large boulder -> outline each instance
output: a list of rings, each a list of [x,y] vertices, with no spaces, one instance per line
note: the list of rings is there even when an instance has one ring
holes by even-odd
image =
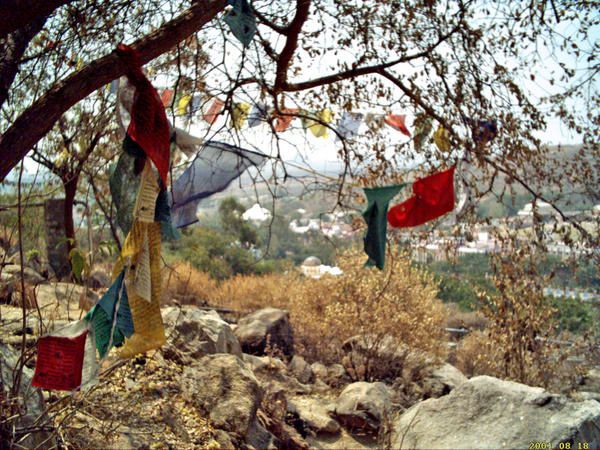
[[[218,354],[205,356],[184,369],[181,380],[182,392],[195,408],[203,415],[209,418],[214,427],[225,431],[243,441],[256,433],[257,425],[255,424],[257,411],[262,399],[263,392],[255,376],[242,360],[234,355]]]
[[[362,430],[372,432],[377,432],[382,422],[391,410],[391,394],[387,386],[380,382],[371,383],[365,382],[356,382],[347,386],[342,392],[336,401],[335,408],[335,415],[342,424],[347,428],[353,430]]]
[[[170,307],[162,310],[163,320],[165,324],[166,333],[169,338],[169,345],[163,350],[167,357],[174,356],[174,359],[181,359],[187,362],[198,359],[208,354],[227,353],[242,357],[240,345],[231,328],[215,311],[200,310],[194,306],[187,305],[180,307]]]
[[[409,409],[394,423],[391,438],[391,448],[481,449],[530,448],[531,443],[548,441],[553,449],[559,442],[587,442],[590,448],[598,448],[600,444],[600,403],[595,401],[575,402],[569,401],[564,397],[551,394],[543,389],[487,376],[477,376],[462,384],[445,396],[420,402]]]
[[[13,416],[14,411],[7,410],[5,416],[14,418],[4,424],[3,428],[16,430],[13,436],[1,436],[0,441],[1,446],[9,446],[10,441],[16,443],[15,448],[37,448],[41,446],[45,448],[50,448],[56,445],[53,435],[49,431],[50,425],[43,396],[40,390],[32,387],[31,382],[33,375],[33,370],[23,366],[18,396],[15,400],[15,407],[19,408],[22,414],[18,416]],[[18,362],[18,354],[10,346],[0,343],[0,396],[6,398],[13,388],[14,370]],[[31,427],[36,431],[30,432],[19,432],[19,430],[26,430]]]
[[[290,358],[294,352],[294,344],[293,331],[289,319],[289,315],[288,311],[272,308],[265,308],[256,311],[240,319],[236,328],[235,333],[240,343],[244,353],[256,355],[264,355],[267,353],[280,353]]]

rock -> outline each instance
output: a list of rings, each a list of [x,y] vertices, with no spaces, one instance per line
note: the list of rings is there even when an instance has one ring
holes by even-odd
[[[482,449],[529,448],[532,442],[549,442],[552,449],[560,442],[587,442],[590,448],[597,448],[600,444],[600,403],[595,401],[575,402],[569,401],[564,397],[551,394],[543,389],[487,376],[478,376],[467,381],[445,396],[420,402],[409,409],[392,425],[391,448],[450,448],[457,449],[478,448]]]
[[[578,390],[592,392],[596,392],[600,393],[600,369],[590,369],[587,374],[583,376],[582,382],[578,389]]]
[[[335,415],[346,428],[376,432],[391,409],[390,393],[386,385],[380,382],[371,383],[363,382],[356,382],[347,386],[342,392],[336,401],[335,408]]]
[[[327,367],[323,364],[319,362],[314,362],[316,363],[311,364],[311,369],[313,373],[316,378],[322,380],[326,380],[328,375],[328,371]]]
[[[95,304],[100,298],[96,293],[88,289],[86,293],[86,287],[75,284],[64,282],[40,285],[36,289],[37,302],[40,307],[46,307],[48,311],[54,308],[59,308],[66,309],[67,307],[78,311],[80,304]]]
[[[341,427],[338,422],[329,416],[327,409],[319,399],[308,397],[299,397],[288,400],[288,411],[293,414],[297,415],[299,419],[303,422],[306,427],[318,433],[338,433]]]
[[[313,379],[313,373],[311,367],[304,359],[304,358],[298,355],[294,355],[289,365],[289,369],[292,373],[298,380],[300,382],[304,384],[310,383]]]
[[[436,398],[447,394],[468,380],[465,375],[452,365],[446,363],[440,366],[433,368],[429,376],[426,377],[423,381],[423,394],[425,398]]]
[[[94,269],[90,274],[87,279],[88,286],[94,289],[108,288],[111,284],[111,278],[105,271],[98,269]]]
[[[284,362],[277,358],[269,356],[260,357],[243,353],[243,361],[249,365],[254,372],[283,372],[286,370],[286,366]]]
[[[288,370],[286,364],[278,358],[267,356],[260,357],[252,355],[243,354],[243,359],[247,366],[251,368],[263,388],[273,391],[281,390],[289,393],[302,394],[306,394],[311,393],[313,386],[303,384],[298,381],[295,377],[288,375]]]
[[[273,308],[264,308],[240,319],[236,328],[235,333],[241,345],[242,349],[245,353],[256,355],[264,355],[268,352],[280,352],[287,357],[291,357],[294,352],[294,344],[293,331],[289,321],[289,314],[287,311]]]
[[[600,402],[600,393],[598,392],[580,391],[576,391],[571,394],[571,398],[574,400],[579,401],[594,400],[598,402]]]
[[[33,370],[23,366],[18,400],[14,399],[25,414],[13,421],[9,420],[3,425],[3,429],[9,429],[15,426],[16,430],[31,427],[38,426],[42,429],[47,426],[51,426],[50,421],[46,413],[46,407],[41,391],[31,386],[31,382],[33,375]],[[13,370],[17,366],[18,354],[10,346],[0,343],[0,395],[4,398],[11,390],[13,386]],[[29,434],[23,433],[25,437],[18,433],[11,438],[18,442],[18,447],[29,448],[37,448],[41,446],[45,448],[52,448],[56,446],[55,439],[50,431],[36,431]],[[3,436],[1,442],[5,442],[5,439],[11,439],[7,436]]]
[[[342,386],[350,382],[351,380],[343,365],[339,364],[333,364],[327,367],[327,377],[325,381],[331,386],[336,387]]]
[[[231,449],[235,448],[235,446],[227,432],[222,430],[216,429],[214,431],[214,438],[217,444],[219,449]],[[209,448],[215,448],[214,446]]]
[[[252,372],[241,359],[234,355],[223,354],[205,356],[184,369],[181,380],[182,390],[194,407],[202,414],[210,419],[214,427],[236,434],[243,439],[253,430],[257,410],[261,402],[263,392],[256,378]]]
[[[278,441],[276,437],[267,430],[256,420],[251,423],[251,424],[248,432],[245,439],[247,444],[256,449],[274,450],[278,450]]]
[[[183,359],[188,362],[209,354],[227,353],[242,357],[240,345],[229,325],[214,311],[205,311],[190,305],[185,306],[164,308],[162,312],[166,330],[166,335],[169,336],[168,345],[162,350],[166,358],[173,359]]]
[[[7,283],[14,282],[20,279],[21,266],[17,264],[3,266],[0,275],[0,281]],[[46,280],[37,272],[31,268],[27,267],[23,267],[25,282],[32,285],[36,285],[44,283]]]

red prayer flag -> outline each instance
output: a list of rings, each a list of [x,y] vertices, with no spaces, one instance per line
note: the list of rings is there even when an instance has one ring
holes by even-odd
[[[203,116],[205,121],[212,125],[216,121],[219,114],[222,111],[224,104],[220,99],[216,98],[215,99],[212,104]]]
[[[37,359],[35,371],[32,381],[32,386],[40,387],[45,389],[64,390],[68,391],[76,389],[81,385],[82,379],[82,371],[84,359],[86,338],[88,332],[86,331],[79,336],[72,338],[57,336],[44,336],[39,338],[37,346]]]
[[[407,136],[411,136],[409,131],[405,124],[405,115],[400,115],[388,114],[385,118],[385,123],[395,129],[401,132]]]
[[[448,212],[452,211],[454,207],[454,184],[453,180],[455,168],[453,165],[450,169],[419,179],[413,183],[413,196],[404,202],[391,208],[388,213],[388,222],[393,227],[412,227],[420,225],[437,218]]]
[[[157,92],[141,70],[141,62],[137,51],[123,44],[118,44],[117,52],[126,65],[126,74],[129,80],[136,88],[131,113],[131,121],[128,128],[127,133],[144,151],[155,165],[166,187],[170,156],[170,128],[162,102]]]
[[[290,125],[295,116],[291,115],[299,112],[299,109],[286,109],[281,110],[282,113],[287,115],[277,115],[275,123],[274,128],[276,132],[282,132],[289,128]]]
[[[165,89],[161,94],[160,96],[161,100],[162,103],[165,108],[170,106],[173,95],[173,90],[169,89]]]

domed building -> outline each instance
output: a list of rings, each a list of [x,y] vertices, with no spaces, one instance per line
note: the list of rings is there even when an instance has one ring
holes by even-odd
[[[310,277],[317,278],[321,277],[321,260],[315,256],[311,256],[306,258],[303,262],[300,267],[303,274]]]

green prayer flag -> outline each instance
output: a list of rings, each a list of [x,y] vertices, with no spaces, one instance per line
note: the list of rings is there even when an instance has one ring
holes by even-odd
[[[384,269],[387,226],[387,214],[389,203],[407,184],[400,184],[391,186],[376,188],[363,188],[368,202],[367,208],[363,214],[368,227],[364,240],[364,249],[369,258],[365,266],[375,266],[381,270]]]
[[[90,322],[94,330],[96,345],[100,358],[104,358],[109,349],[110,337],[111,337],[112,323],[110,319],[103,309],[96,304],[87,314],[84,319]],[[112,346],[121,346],[125,338],[118,328],[114,326],[114,332],[112,336]]]

